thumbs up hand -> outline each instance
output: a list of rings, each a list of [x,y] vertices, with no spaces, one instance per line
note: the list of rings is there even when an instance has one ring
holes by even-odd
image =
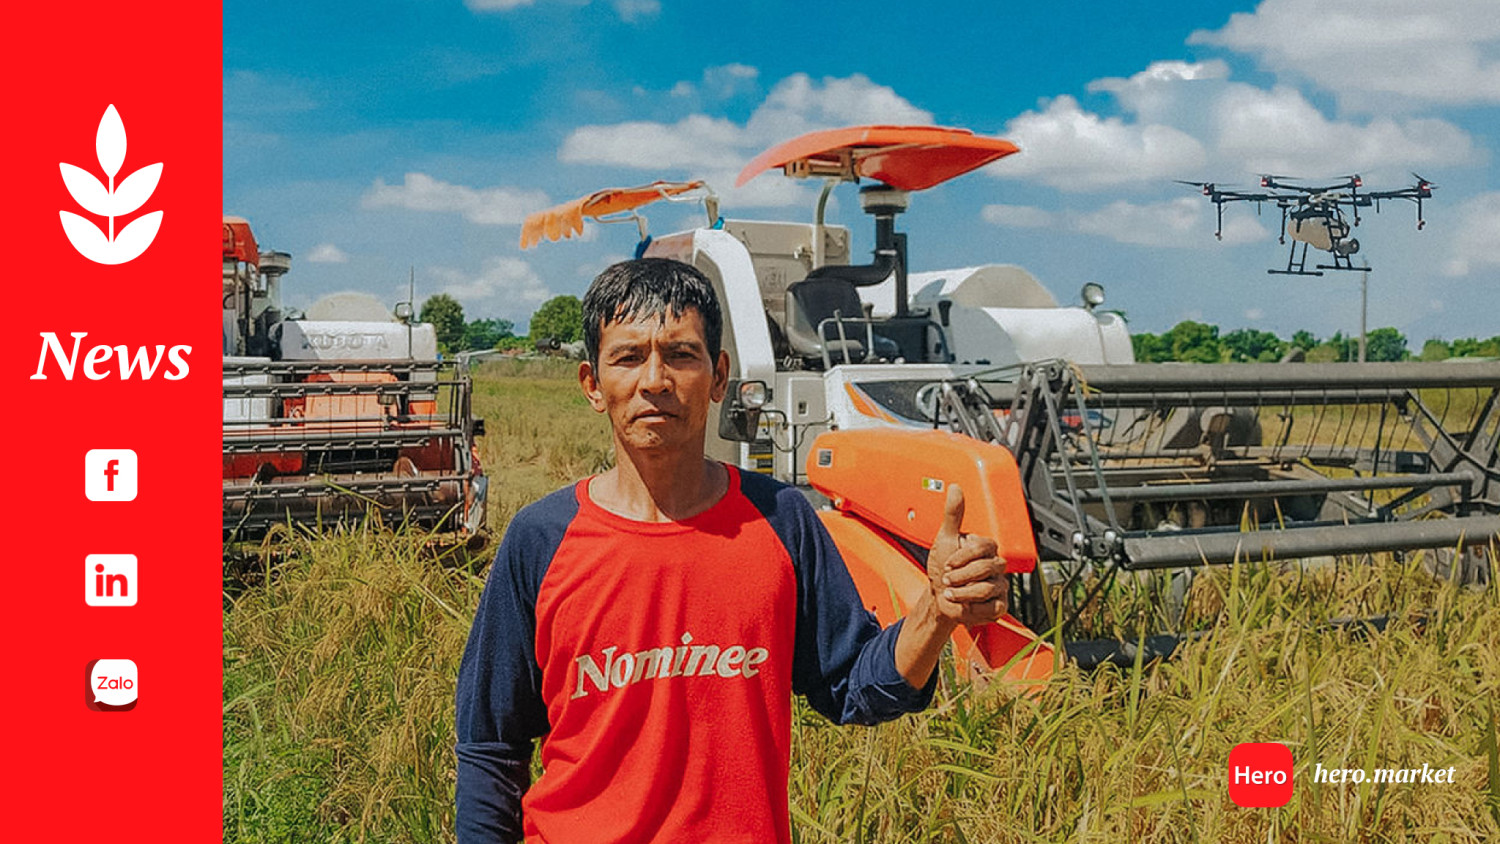
[[[1004,560],[997,557],[998,547],[994,539],[963,534],[961,528],[965,507],[962,489],[957,484],[948,484],[944,520],[929,551],[927,566],[934,602],[940,614],[948,620],[968,625],[988,624],[1006,613],[1008,601],[1008,585]]]

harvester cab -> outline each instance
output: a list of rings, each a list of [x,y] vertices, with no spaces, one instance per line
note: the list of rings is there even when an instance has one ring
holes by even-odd
[[[478,459],[477,442],[484,425],[472,415],[470,378],[463,363],[441,361],[433,325],[413,323],[409,303],[401,303],[394,317],[373,297],[345,294],[317,303],[306,314],[282,309],[280,285],[291,264],[290,254],[260,251],[247,221],[225,216],[223,237],[224,367],[223,531],[226,543],[257,539],[277,524],[294,524],[311,529],[379,514],[386,524],[408,523],[431,531],[442,543],[483,541],[488,483]]]

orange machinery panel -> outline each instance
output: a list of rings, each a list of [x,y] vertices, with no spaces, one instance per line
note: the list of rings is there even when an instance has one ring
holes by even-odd
[[[818,514],[837,545],[865,606],[887,627],[903,616],[929,587],[927,573],[898,543],[855,515],[825,509]],[[975,680],[1002,669],[1004,679],[1035,690],[1054,673],[1054,648],[1008,614],[994,623],[958,629],[953,634],[956,666],[961,675]]]
[[[818,435],[808,456],[806,470],[810,485],[831,499],[836,509],[854,513],[883,529],[924,548],[930,546],[943,520],[947,485],[957,483],[963,490],[966,504],[962,532],[994,538],[1010,573],[1026,573],[1036,569],[1037,553],[1028,510],[1016,463],[1010,452],[1001,446],[945,431],[891,428],[832,431]]]
[[[381,404],[376,394],[358,394],[354,395],[313,395],[287,400],[286,415],[312,419],[339,419],[344,424],[355,426],[363,424],[380,426],[384,418],[393,414]],[[310,383],[324,382],[347,383],[394,383],[397,379],[393,374],[382,372],[334,372],[330,373],[313,373],[306,379]]]

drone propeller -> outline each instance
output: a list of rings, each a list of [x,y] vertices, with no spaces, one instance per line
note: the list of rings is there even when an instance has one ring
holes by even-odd
[[[1217,187],[1215,183],[1183,180],[1179,179],[1174,179],[1173,181],[1180,184],[1200,189],[1204,196],[1213,196],[1217,191]]]
[[[1439,186],[1420,176],[1420,175],[1412,171],[1411,175],[1416,180],[1418,189],[1425,189],[1430,190],[1438,188]]]

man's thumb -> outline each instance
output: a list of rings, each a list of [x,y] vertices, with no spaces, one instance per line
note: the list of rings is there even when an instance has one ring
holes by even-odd
[[[937,535],[937,539],[948,538],[956,542],[961,532],[961,526],[965,510],[965,502],[963,492],[959,485],[950,483],[947,490],[944,518]]]

